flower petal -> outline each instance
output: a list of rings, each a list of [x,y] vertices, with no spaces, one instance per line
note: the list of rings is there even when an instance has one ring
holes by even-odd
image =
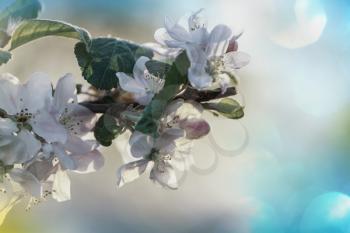
[[[183,128],[186,132],[186,138],[193,140],[194,139],[198,139],[206,135],[210,132],[210,126],[206,121],[202,119],[191,118],[181,122],[181,128]]]
[[[69,151],[71,154],[76,155],[81,155],[86,154],[96,149],[98,146],[97,142],[93,140],[84,140],[79,137],[71,135],[68,138],[67,142],[64,145],[65,150]]]
[[[35,176],[38,180],[42,182],[46,181],[49,177],[57,171],[57,166],[53,166],[53,163],[51,159],[45,159],[47,160],[37,161],[36,161],[30,164],[26,169],[29,172]]]
[[[22,103],[22,109],[28,109],[28,112],[32,113],[36,113],[40,109],[44,108],[45,104],[52,99],[52,88],[50,79],[47,74],[41,73],[35,73],[30,76],[30,77],[26,84],[22,86],[20,95],[20,99]]]
[[[59,202],[63,202],[71,199],[71,195],[70,186],[71,186],[70,179],[67,173],[68,172],[63,171],[60,169],[55,173],[52,189],[52,197]]]
[[[217,25],[211,32],[209,37],[208,40],[206,51],[207,57],[220,56],[224,54],[225,54],[228,48],[230,39],[232,38],[232,30],[228,27],[225,25]]]
[[[22,129],[18,135],[18,138],[22,140],[26,146],[26,158],[22,158],[26,161],[23,162],[25,162],[31,159],[35,156],[36,156],[40,149],[41,149],[41,145],[40,141],[36,139],[35,135],[27,130],[23,129]]]
[[[189,32],[183,27],[176,23],[172,20],[170,18],[166,17],[165,20],[165,27],[170,37],[177,41],[182,42],[190,42],[191,40]]]
[[[55,154],[59,160],[60,163],[64,171],[65,170],[75,170],[77,166],[71,156],[67,154],[64,148],[64,145],[63,145],[59,143],[55,143],[53,146],[53,149]]]
[[[175,171],[171,165],[167,163],[165,163],[161,170],[157,168],[156,164],[151,171],[150,175],[150,179],[154,182],[164,187],[175,190],[176,189],[178,188],[178,184]]]
[[[13,133],[18,131],[17,125],[11,120],[9,119],[0,118],[0,135],[12,135]]]
[[[245,66],[249,63],[250,59],[250,56],[247,54],[243,52],[230,52],[226,54],[225,53],[224,58],[225,68],[235,69],[239,69]]]
[[[19,110],[19,99],[18,97],[20,89],[19,83],[18,79],[14,76],[10,74],[6,73],[7,74],[1,74],[0,77],[0,108],[4,110],[9,114],[13,115],[16,114]]]
[[[62,124],[59,123],[55,116],[51,114],[46,110],[41,110],[40,113],[35,116],[35,118],[32,118],[30,122],[34,132],[43,138],[48,142],[50,143],[55,142],[59,142],[64,143],[67,139],[67,131]]]
[[[1,136],[0,139],[0,161],[2,161],[4,165],[8,165],[19,164],[27,161],[31,159],[26,152],[26,144],[16,136]]]
[[[39,197],[41,194],[41,185],[39,181],[34,177],[34,175],[27,171],[23,169],[13,168],[9,174],[12,179],[17,183],[18,183],[23,187],[25,191],[29,193],[33,196],[35,197]]]
[[[208,87],[212,84],[213,78],[207,74],[206,70],[207,62],[207,57],[206,55],[200,47],[193,45],[189,45],[187,46],[186,47],[186,52],[191,63],[191,65],[189,69],[188,76],[190,82],[193,87],[197,89],[202,89]]]
[[[165,28],[160,28],[158,29],[157,29],[154,35],[154,39],[160,44],[164,46],[166,46],[166,41],[169,41],[174,39],[171,37],[170,36]]]
[[[92,112],[87,108],[81,105],[72,103],[67,105],[67,112],[63,115],[60,117],[67,119],[65,127],[70,130],[70,134],[82,136],[87,134],[87,133],[91,132],[94,127],[97,120],[96,114]]]
[[[182,50],[178,48],[174,48],[164,47],[167,45],[163,45],[156,43],[145,43],[141,45],[152,50],[153,50],[153,52],[161,56],[159,59],[159,60],[166,59],[172,60],[176,58],[179,54],[181,51]]]
[[[76,96],[75,92],[76,90],[76,86],[73,75],[71,74],[66,74],[64,77],[60,78],[56,86],[53,102],[53,107],[55,111],[61,114],[64,110],[68,103],[76,102]]]
[[[149,93],[145,94],[135,94],[134,96],[135,102],[139,103],[140,105],[147,106],[152,100],[155,94],[153,93]]]
[[[149,155],[152,149],[154,144],[154,140],[151,136],[147,135],[144,134],[138,131],[135,131],[131,136],[129,142],[131,153],[134,158],[140,158]]]
[[[133,78],[129,76],[124,73],[118,72],[116,74],[119,80],[119,83],[122,89],[125,91],[133,93],[143,94],[147,91],[145,91],[145,87],[143,85]]]
[[[117,174],[117,186],[120,187],[121,187],[127,183],[129,183],[135,180],[141,176],[145,171],[148,165],[149,161],[144,159],[136,161],[124,165],[119,168]]]
[[[141,56],[136,62],[133,69],[133,74],[135,79],[141,83],[145,81],[144,76],[144,71],[147,70],[145,63],[151,59],[147,58],[149,57]]]
[[[83,174],[94,172],[95,172],[100,169],[104,166],[104,158],[101,153],[97,150],[94,150],[86,154],[77,155],[73,155],[71,156],[73,160],[74,160],[76,165],[76,169],[72,171]]]

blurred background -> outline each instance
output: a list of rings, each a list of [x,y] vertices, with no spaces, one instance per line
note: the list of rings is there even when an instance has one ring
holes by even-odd
[[[153,32],[163,25],[164,16],[170,16],[176,19],[189,12],[204,8],[210,25],[221,23],[229,24],[236,32],[245,31],[239,42],[240,50],[251,54],[251,63],[239,72],[241,96],[236,97],[245,102],[247,115],[240,121],[225,120],[206,115],[212,126],[211,136],[196,143],[194,150],[195,168],[182,176],[180,190],[168,191],[154,185],[145,177],[120,189],[116,187],[116,170],[122,163],[126,139],[121,137],[112,147],[103,150],[107,164],[100,172],[84,176],[72,174],[72,200],[64,203],[48,201],[25,213],[23,204],[15,207],[0,228],[0,233],[165,233],[327,233],[350,233],[350,41],[350,0],[177,0],[74,0],[42,0],[44,7],[40,17],[67,21],[85,28],[94,36],[115,36],[142,43],[153,41]],[[0,72],[10,72],[24,80],[34,71],[44,71],[56,80],[67,72],[73,73],[79,81],[84,82],[72,50],[76,41],[64,38],[44,38],[26,45],[14,51],[12,61],[0,67]]]

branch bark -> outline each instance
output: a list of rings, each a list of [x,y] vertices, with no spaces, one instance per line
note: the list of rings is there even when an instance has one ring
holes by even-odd
[[[199,91],[195,89],[189,88],[188,88],[181,94],[175,97],[175,99],[177,99],[181,98],[185,100],[193,100],[197,102],[206,102],[211,100],[218,99],[226,97],[233,96],[237,94],[236,88],[235,87],[231,87],[227,89],[227,91],[223,94],[222,95],[221,90],[207,91]],[[120,110],[124,109],[124,111],[127,107],[127,104],[119,103],[101,103],[101,101],[95,101],[93,102],[84,102],[80,103],[81,105],[86,107],[95,113],[105,113],[110,109],[114,107]]]

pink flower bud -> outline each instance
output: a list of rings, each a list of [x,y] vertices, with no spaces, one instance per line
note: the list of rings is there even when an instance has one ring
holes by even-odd
[[[236,52],[238,49],[238,43],[236,39],[237,38],[232,38],[229,43],[228,49],[227,49],[226,53],[232,52]]]
[[[205,120],[201,119],[196,119],[192,118],[184,121],[180,123],[180,127],[184,129],[186,133],[186,138],[191,139],[198,139],[206,135],[210,132],[210,127],[208,123]]]

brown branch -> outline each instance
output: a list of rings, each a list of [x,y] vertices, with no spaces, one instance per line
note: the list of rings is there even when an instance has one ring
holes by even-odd
[[[223,94],[222,95],[221,90],[207,91],[199,91],[195,89],[191,88],[187,88],[183,93],[175,97],[176,99],[193,100],[197,102],[206,102],[211,100],[218,99],[235,95],[237,94],[236,88],[235,87],[231,87],[227,89],[227,91]],[[112,110],[114,114],[120,113],[121,111],[126,110],[126,109],[128,105],[127,104],[119,103],[103,103],[102,104],[100,100],[92,102],[84,102],[80,103],[81,105],[86,107],[95,113],[105,113],[108,111]]]
[[[236,88],[235,87],[231,87],[227,89],[227,91],[223,94],[222,95],[221,90],[205,91],[199,91],[195,89],[191,88],[187,88],[184,93],[183,93],[176,97],[177,98],[181,98],[185,100],[193,100],[197,102],[206,102],[211,100],[218,99],[226,97],[233,96],[237,94]]]

